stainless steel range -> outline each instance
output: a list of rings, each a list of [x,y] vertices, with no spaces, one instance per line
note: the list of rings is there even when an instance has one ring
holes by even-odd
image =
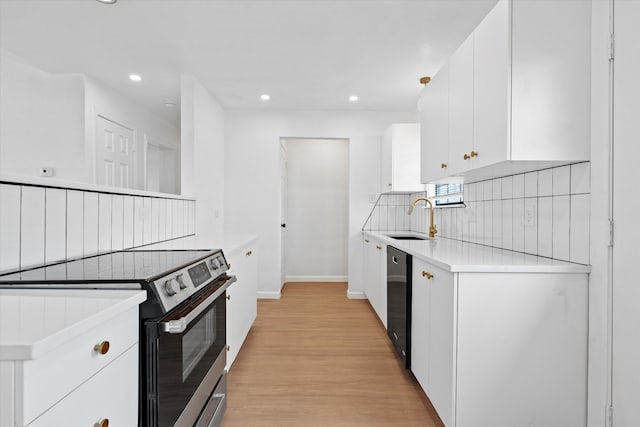
[[[226,361],[226,289],[236,278],[227,274],[229,266],[221,250],[157,250],[149,251],[127,250],[72,260],[0,275],[0,287],[13,287],[77,289],[145,289],[149,298],[140,306],[140,378],[139,385],[140,407],[139,425],[145,427],[186,426],[219,426],[226,407],[226,379],[224,369]]]

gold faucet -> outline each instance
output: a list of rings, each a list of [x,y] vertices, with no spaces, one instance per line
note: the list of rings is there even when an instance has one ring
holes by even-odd
[[[429,238],[434,238],[437,233],[437,230],[435,226],[434,221],[433,205],[432,201],[425,197],[416,197],[411,203],[407,213],[408,215],[412,214],[415,204],[420,201],[424,201],[428,203],[430,211],[430,219],[429,234]]]

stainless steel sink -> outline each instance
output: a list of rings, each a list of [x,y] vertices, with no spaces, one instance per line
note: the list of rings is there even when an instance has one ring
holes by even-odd
[[[398,240],[428,240],[428,238],[427,237],[423,237],[412,235],[387,235],[387,237]]]

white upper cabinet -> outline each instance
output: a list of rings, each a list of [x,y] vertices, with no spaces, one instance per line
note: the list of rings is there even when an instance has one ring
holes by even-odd
[[[432,79],[430,83],[423,89],[419,102],[421,135],[421,182],[426,183],[445,177],[448,164],[449,128],[449,68],[446,63]]]
[[[381,192],[398,191],[424,191],[424,185],[421,184],[420,173],[420,125],[417,123],[401,123],[393,124],[387,128],[383,136],[382,142],[381,163]]]
[[[438,93],[439,88],[427,88],[421,96],[422,148],[423,152],[422,183],[436,181],[446,177],[462,176],[467,182],[590,159],[590,39],[591,3],[587,0],[560,2],[525,0],[500,0],[473,32],[449,59],[448,64],[433,78],[430,87],[444,71],[448,76],[448,96]],[[442,154],[442,144],[448,144],[447,161]],[[441,101],[447,97],[447,103],[435,102],[435,93]],[[441,162],[447,163],[444,175]],[[430,157],[434,155],[443,156],[436,160]]]
[[[474,133],[474,110],[473,106],[474,98],[474,36],[472,33],[452,56],[449,61],[449,120],[452,125],[449,129],[449,144],[447,174],[453,174],[463,172],[474,166],[475,157],[471,158],[471,152],[475,150],[473,137]]]

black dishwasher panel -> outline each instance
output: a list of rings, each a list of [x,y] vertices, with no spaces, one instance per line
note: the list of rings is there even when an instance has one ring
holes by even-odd
[[[391,246],[387,246],[387,333],[397,352],[407,369],[411,367],[410,360],[411,338],[411,276],[412,256]]]

